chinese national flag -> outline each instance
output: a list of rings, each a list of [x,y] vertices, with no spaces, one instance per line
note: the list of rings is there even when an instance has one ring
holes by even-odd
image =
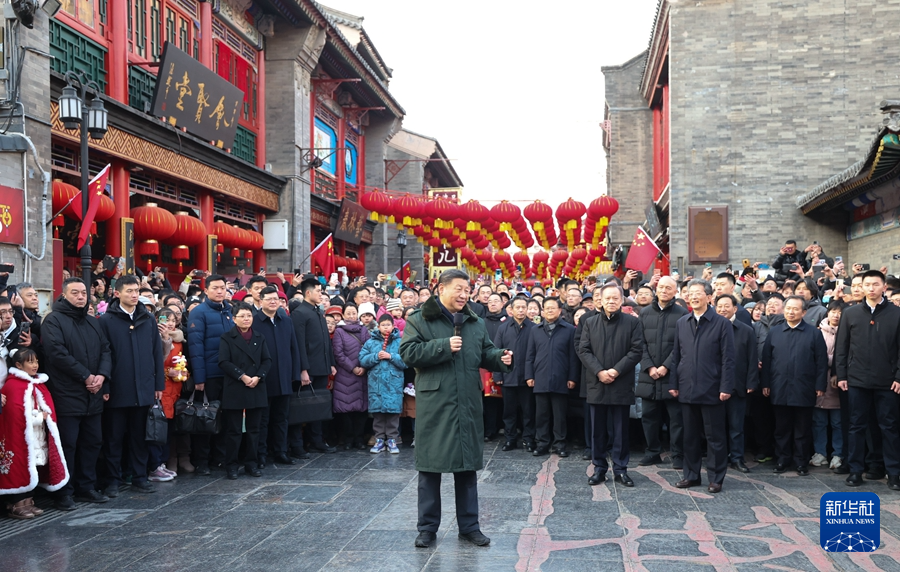
[[[410,262],[408,261],[403,264],[403,265],[394,275],[397,279],[399,281],[402,283],[410,276]]]
[[[81,228],[78,239],[77,248],[80,251],[87,241],[90,234],[90,230],[107,184],[110,165],[106,165],[88,185],[88,209],[82,218]]]
[[[649,268],[661,251],[645,231],[640,227],[638,227],[635,235],[625,263],[626,268],[636,270],[643,272],[647,272]]]
[[[311,259],[313,263],[318,265],[322,271],[322,273],[327,279],[331,274],[335,272],[335,265],[333,247],[333,239],[331,233],[311,252]]]

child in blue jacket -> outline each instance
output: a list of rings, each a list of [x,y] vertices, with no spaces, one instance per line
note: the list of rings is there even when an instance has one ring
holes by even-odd
[[[371,339],[367,340],[360,352],[359,359],[360,365],[368,370],[368,387],[369,411],[373,416],[373,427],[376,439],[375,445],[370,449],[370,453],[379,453],[387,449],[393,454],[400,453],[395,440],[399,435],[399,421],[402,408],[405,365],[399,356],[400,334],[394,329],[393,318],[388,314],[384,314],[378,320],[378,328],[372,332]]]

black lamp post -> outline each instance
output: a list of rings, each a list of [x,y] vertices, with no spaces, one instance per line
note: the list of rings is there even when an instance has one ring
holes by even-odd
[[[59,116],[66,129],[77,129],[80,125],[80,155],[82,210],[82,225],[88,210],[89,199],[88,134],[94,140],[101,140],[107,131],[107,112],[99,95],[102,91],[97,83],[89,79],[84,72],[67,71],[65,75],[67,85],[63,90],[58,102],[59,108]],[[86,241],[81,251],[82,276],[86,287],[90,292],[92,259],[90,241]],[[90,106],[85,104],[89,91],[93,96]]]
[[[401,230],[398,232],[397,239],[397,245],[400,251],[400,259],[401,267],[400,271],[401,279],[401,284],[405,284],[406,275],[405,270],[404,250],[407,245],[407,237],[405,232]]]

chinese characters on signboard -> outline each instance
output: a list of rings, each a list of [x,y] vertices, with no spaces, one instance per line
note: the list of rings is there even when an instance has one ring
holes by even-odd
[[[359,245],[362,239],[366,220],[368,212],[365,208],[354,202],[345,198],[342,202],[338,218],[337,224],[334,230],[334,238],[349,243]]]
[[[431,252],[429,276],[433,279],[437,276],[444,270],[451,268],[459,268],[460,261],[456,249],[444,244],[438,247],[431,247]],[[444,198],[458,204],[461,202],[461,188],[436,188],[429,191],[430,198]]]
[[[134,219],[124,217],[120,219],[121,229],[121,250],[122,256],[125,260],[124,264],[123,273],[129,275],[135,275],[135,247],[134,224]]]
[[[171,43],[166,41],[153,98],[152,111],[153,116],[167,118],[170,124],[184,128],[190,133],[224,148],[231,148],[237,131],[239,110],[244,98],[242,91]]]

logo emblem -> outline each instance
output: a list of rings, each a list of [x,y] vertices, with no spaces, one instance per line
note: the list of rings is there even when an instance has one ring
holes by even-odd
[[[863,492],[833,492],[824,494],[820,501],[820,544],[826,552],[874,552],[880,544],[880,499],[875,493]]]

